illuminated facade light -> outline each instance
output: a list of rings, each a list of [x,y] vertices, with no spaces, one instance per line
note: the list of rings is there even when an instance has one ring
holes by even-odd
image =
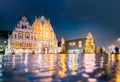
[[[22,53],[27,53],[24,51],[28,50],[26,51],[30,51],[30,53],[35,52],[36,45],[36,41],[35,34],[33,34],[32,29],[32,28],[29,24],[29,22],[28,22],[26,17],[24,17],[26,16],[22,17],[21,21],[19,21],[19,22],[15,28],[15,29],[12,33],[8,39],[8,45],[6,49],[6,52],[11,53],[20,53],[18,52]],[[22,52],[21,51],[22,49]]]
[[[69,45],[72,46],[72,42],[69,42]]]
[[[72,46],[75,46],[77,44],[74,42],[73,41]]]
[[[50,25],[50,21],[44,18],[44,16],[41,16],[41,18],[35,19],[35,20],[32,26],[33,28],[33,33],[35,34],[37,46],[36,44],[36,53],[47,53],[45,52],[50,53],[57,53],[58,51],[57,39],[51,24]],[[42,47],[39,46],[40,44],[41,46]]]

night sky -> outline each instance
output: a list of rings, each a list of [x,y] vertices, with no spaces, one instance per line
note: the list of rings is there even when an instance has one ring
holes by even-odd
[[[104,46],[108,46],[111,44],[115,43],[118,37],[120,37],[120,0],[0,0],[0,29],[9,30],[7,29],[13,30],[23,15],[27,15],[26,16],[31,25],[34,21],[35,20],[35,16],[39,17],[42,15],[46,16],[44,17],[50,19],[52,25],[58,39],[59,39],[59,41],[62,36],[67,40],[85,37],[87,36],[88,32],[91,32],[96,41],[97,45]]]

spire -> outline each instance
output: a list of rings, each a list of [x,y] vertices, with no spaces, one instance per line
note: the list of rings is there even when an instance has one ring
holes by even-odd
[[[41,19],[44,20],[45,19],[44,16],[41,16]]]
[[[23,16],[26,16],[26,8],[23,8]]]
[[[27,19],[24,15],[22,18],[22,21],[26,22],[27,20]]]
[[[35,20],[37,20],[37,17],[35,15]]]
[[[63,37],[61,39],[61,53],[65,53],[65,41]]]
[[[61,39],[61,44],[65,44],[65,41],[63,37]]]

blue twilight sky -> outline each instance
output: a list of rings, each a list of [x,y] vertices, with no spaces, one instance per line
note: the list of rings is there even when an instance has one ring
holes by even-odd
[[[32,26],[32,24],[35,18],[35,16],[39,17],[39,16],[43,15],[47,18],[49,18],[59,41],[62,36],[67,40],[70,39],[74,39],[78,38],[85,37],[87,36],[88,32],[91,32],[96,41],[97,45],[104,46],[108,46],[116,41],[117,38],[120,37],[120,0],[0,0],[0,29],[3,29],[8,30],[8,29],[12,30],[24,14],[25,14],[28,19],[28,20]]]

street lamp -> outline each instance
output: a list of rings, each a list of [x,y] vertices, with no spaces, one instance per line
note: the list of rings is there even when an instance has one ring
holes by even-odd
[[[114,52],[115,45],[112,45],[107,48],[111,51],[109,52]]]
[[[117,41],[120,42],[120,38],[118,38]]]

